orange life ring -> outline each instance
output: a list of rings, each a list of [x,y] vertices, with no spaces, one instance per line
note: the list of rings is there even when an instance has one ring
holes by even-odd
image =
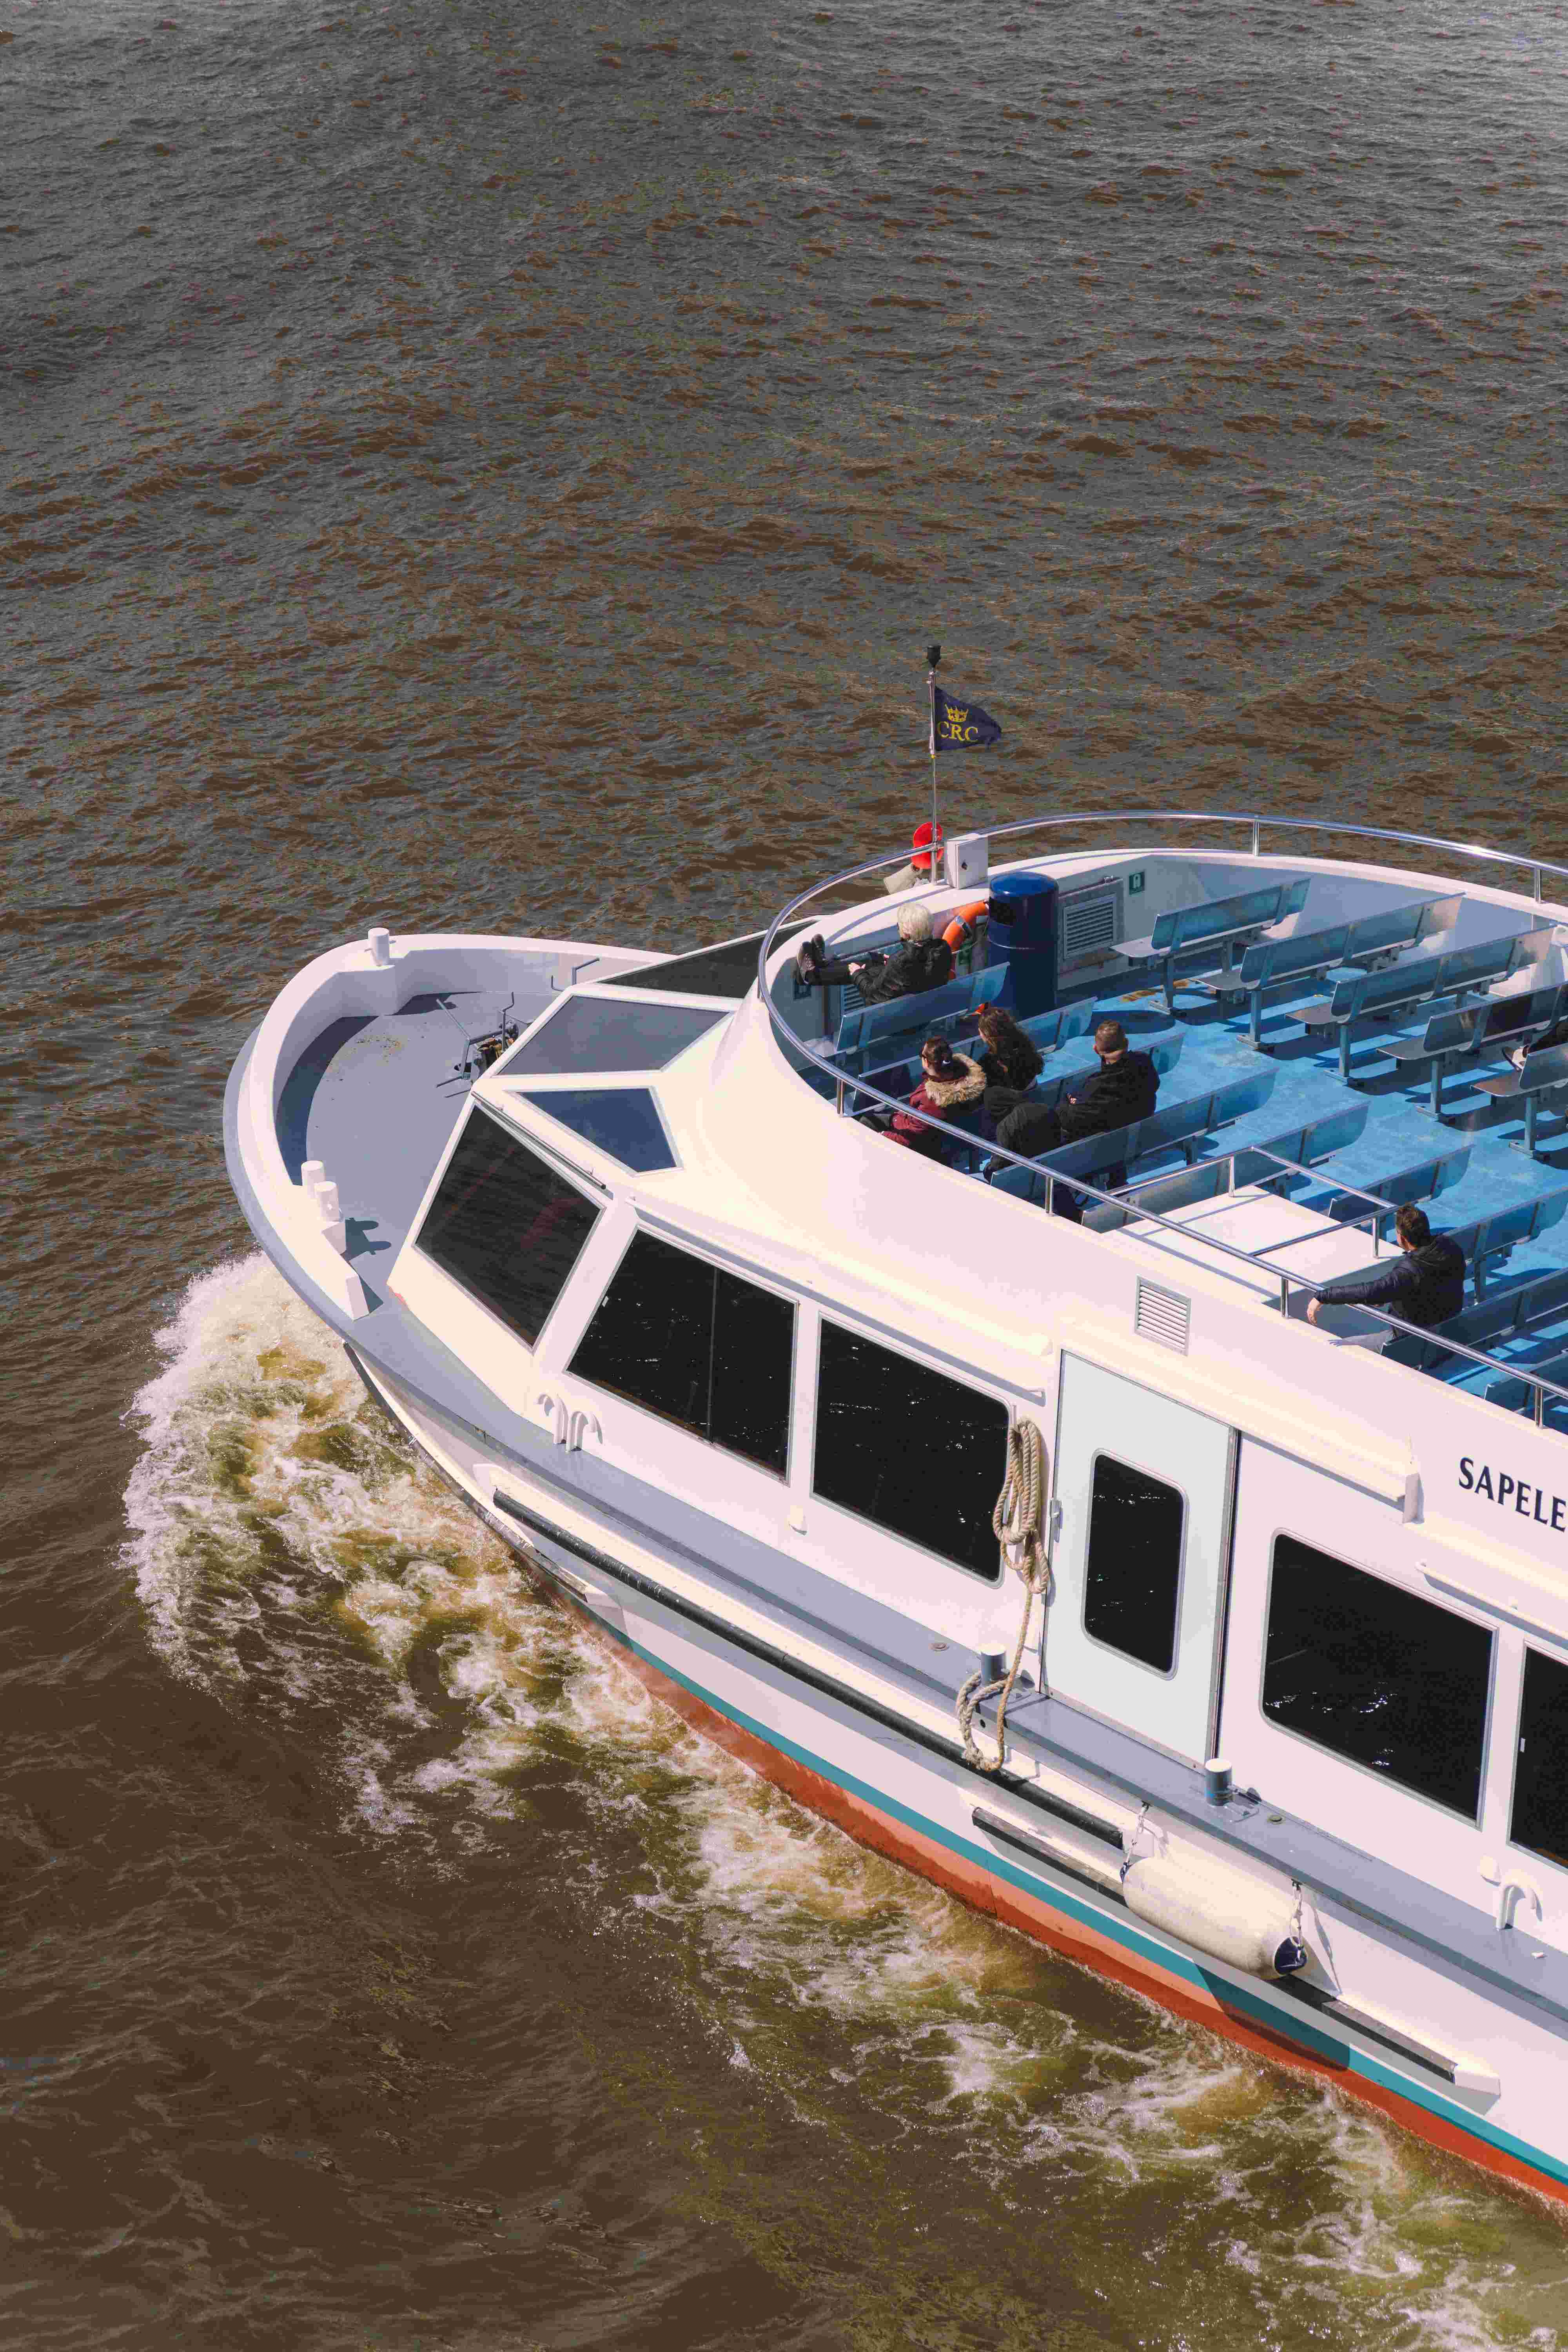
[[[942,936],[944,941],[954,953],[973,939],[975,922],[988,911],[989,899],[982,899],[963,908],[944,929]]]

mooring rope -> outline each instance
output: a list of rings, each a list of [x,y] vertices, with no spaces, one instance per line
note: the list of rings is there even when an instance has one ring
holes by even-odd
[[[1004,1567],[1010,1567],[1025,1587],[1024,1607],[1011,1663],[1004,1678],[986,1683],[981,1668],[969,1678],[958,1695],[957,1708],[965,1759],[982,1772],[1000,1773],[1005,1759],[1005,1726],[1007,1710],[1026,1643],[1035,1600],[1048,1595],[1049,1570],[1044,1530],[1045,1490],[1044,1444],[1037,1424],[1019,1419],[1008,1430],[1006,1475],[992,1517]],[[997,1709],[995,1758],[984,1756],[973,1737],[973,1718],[981,1704],[999,1691],[1001,1695]]]

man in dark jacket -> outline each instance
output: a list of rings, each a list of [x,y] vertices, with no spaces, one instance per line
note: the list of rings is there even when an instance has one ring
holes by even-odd
[[[1104,1021],[1096,1029],[1093,1042],[1101,1067],[1058,1107],[1025,1102],[1000,1121],[996,1138],[1004,1147],[1026,1158],[1035,1158],[1057,1146],[1122,1128],[1153,1113],[1160,1077],[1150,1055],[1129,1050],[1125,1030],[1115,1021]],[[1107,1189],[1113,1189],[1114,1171],[1107,1171]]]
[[[1059,1145],[1123,1128],[1153,1113],[1160,1076],[1148,1053],[1129,1051],[1126,1034],[1119,1023],[1107,1020],[1098,1024],[1093,1042],[1101,1067],[1058,1107],[1025,1102],[1000,1121],[995,1133],[1000,1145],[1024,1158],[1037,1158]],[[1055,1188],[1055,1213],[1071,1222],[1082,1222],[1082,1197],[1060,1182]],[[1120,1163],[1102,1171],[1101,1188],[1110,1192],[1126,1181],[1126,1167]]]
[[[872,955],[859,961],[825,958],[820,937],[803,941],[796,954],[796,968],[802,980],[816,986],[855,981],[863,1002],[882,1003],[926,992],[945,983],[952,975],[952,954],[945,940],[932,937],[933,927],[928,908],[911,903],[900,908],[898,919],[900,944],[891,956]]]
[[[1459,1244],[1447,1234],[1434,1234],[1425,1212],[1415,1203],[1405,1203],[1396,1212],[1395,1231],[1402,1255],[1371,1276],[1331,1282],[1307,1306],[1308,1321],[1319,1323],[1321,1306],[1373,1305],[1407,1323],[1427,1329],[1461,1311],[1463,1306],[1465,1262]]]

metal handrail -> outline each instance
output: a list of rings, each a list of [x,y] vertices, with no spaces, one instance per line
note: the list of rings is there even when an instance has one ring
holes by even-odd
[[[1265,824],[1401,843],[1494,863],[1522,866],[1532,872],[1535,900],[1540,903],[1544,872],[1568,878],[1568,866],[1436,837],[1342,824],[1229,812],[1109,810],[1017,820],[1002,826],[973,828],[989,841],[1044,827],[1112,822],[1242,824],[1251,827],[1251,856],[1259,856],[1260,828]],[[876,856],[799,892],[776,914],[761,940],[758,956],[758,1000],[784,1052],[807,1050],[784,1021],[768,991],[768,966],[779,931],[807,901],[854,880],[909,863],[902,848]],[[1391,1329],[1522,1381],[1535,1391],[1534,1423],[1542,1426],[1545,1393],[1568,1401],[1568,1387],[1410,1324],[1371,1305],[1359,1309]],[[1281,1317],[1288,1317],[1291,1284],[1321,1299],[1327,1287],[1275,1265],[1265,1254],[1246,1252],[1210,1234],[1201,1234],[1154,1210],[1143,1209],[1137,1215],[1189,1243],[1279,1277]],[[969,1149],[974,1146],[975,1137],[858,1078],[838,1072],[840,1100],[847,1087]],[[994,1142],[986,1147],[990,1157],[1047,1175],[1047,1213],[1054,1195],[1055,1173]],[[1082,1177],[1063,1178],[1074,1192],[1110,1206],[1121,1206],[1116,1196]],[[944,896],[952,886],[937,879],[933,856],[931,878],[923,889],[901,897]]]

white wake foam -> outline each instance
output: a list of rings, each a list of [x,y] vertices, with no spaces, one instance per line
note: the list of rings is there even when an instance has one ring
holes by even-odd
[[[151,1638],[171,1670],[258,1712],[302,1708],[337,1748],[345,1813],[360,1834],[401,1843],[419,1869],[453,1870],[475,1843],[517,1836],[529,1813],[517,1784],[541,1760],[564,1761],[585,1812],[584,1880],[620,1861],[616,1909],[661,1927],[725,2066],[751,2071],[799,2117],[837,2130],[858,2104],[924,2143],[939,2140],[1021,2210],[1089,2183],[1100,2200],[1152,2192],[1177,2211],[1198,2200],[1264,2340],[1365,2343],[1467,2352],[1504,2340],[1562,2352],[1548,2293],[1556,2232],[1529,2229],[1529,2282],[1504,2255],[1518,2233],[1516,2210],[1326,2091],[1280,2074],[1057,1960],[821,1822],[689,1731],[598,1638],[533,1592],[513,1558],[385,1426],[331,1338],[258,1255],[198,1277],[157,1341],[163,1365],[134,1401],[145,1444],[126,1495],[130,1552]]]

